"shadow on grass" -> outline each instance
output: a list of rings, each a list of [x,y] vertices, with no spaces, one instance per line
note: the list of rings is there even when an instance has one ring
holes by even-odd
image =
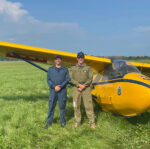
[[[128,118],[127,119],[130,123],[134,125],[139,124],[148,124],[146,123],[150,122],[150,111],[148,112],[146,112],[140,115],[134,117]]]
[[[148,124],[146,123],[150,122],[150,111],[148,111],[146,112],[136,116],[130,117],[126,117],[113,113],[112,113],[114,116],[119,118],[119,117],[123,118],[129,122],[130,123],[134,125],[141,124]]]
[[[7,96],[0,96],[1,99],[8,100],[13,100],[11,101],[19,100],[32,101],[45,100],[47,100],[48,102],[49,96],[49,95],[42,94],[40,95],[32,95],[26,96],[28,95],[24,96],[26,95],[21,95],[15,96],[17,95]]]

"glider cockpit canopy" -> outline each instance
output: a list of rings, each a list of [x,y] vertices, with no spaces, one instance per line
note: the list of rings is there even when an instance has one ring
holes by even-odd
[[[124,60],[112,60],[112,63],[106,66],[104,70],[103,81],[105,80],[109,80],[117,78],[121,78],[126,74],[135,72],[138,73],[142,73],[137,69],[139,68],[137,68],[129,62],[128,62]]]

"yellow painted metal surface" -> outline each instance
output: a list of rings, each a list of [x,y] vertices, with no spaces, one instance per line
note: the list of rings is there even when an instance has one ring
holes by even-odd
[[[144,63],[132,62],[130,62],[131,64],[137,67],[150,68],[150,64]]]
[[[97,85],[96,85],[94,91],[93,89],[92,94],[98,97],[96,100],[100,105],[104,111],[111,111],[118,114],[125,116],[134,116],[144,112],[150,108],[150,79],[147,77],[141,74],[137,73],[130,73],[121,78],[122,79],[117,79],[101,82],[103,84]],[[121,95],[118,95],[118,90],[120,86],[121,90]]]

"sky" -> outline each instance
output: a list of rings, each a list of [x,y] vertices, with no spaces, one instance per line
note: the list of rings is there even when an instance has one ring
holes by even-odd
[[[4,41],[40,47],[71,52],[76,53],[82,51],[89,55],[102,56],[150,56],[150,0],[0,0],[0,41]]]

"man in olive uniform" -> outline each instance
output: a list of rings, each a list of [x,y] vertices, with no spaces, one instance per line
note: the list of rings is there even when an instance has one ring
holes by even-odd
[[[76,121],[74,125],[73,126],[74,128],[78,127],[81,123],[81,113],[80,109],[81,103],[81,98],[83,98],[83,102],[84,102],[85,109],[87,116],[89,119],[89,123],[91,127],[91,128],[95,129],[96,127],[95,123],[95,119],[93,107],[91,91],[91,85],[93,77],[93,73],[91,67],[84,63],[84,54],[83,52],[79,52],[77,55],[77,59],[78,63],[74,66],[71,68],[70,73],[71,82],[74,84],[73,95],[73,103],[75,118]]]

